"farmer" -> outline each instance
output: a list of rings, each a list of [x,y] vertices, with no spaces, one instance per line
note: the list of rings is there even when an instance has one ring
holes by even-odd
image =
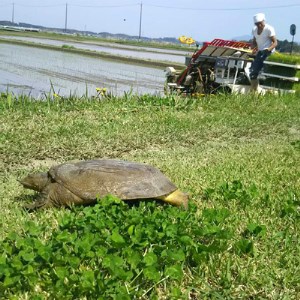
[[[255,26],[252,30],[253,40],[253,49],[252,53],[255,54],[255,58],[251,66],[250,70],[251,88],[253,91],[257,91],[259,83],[257,78],[260,71],[263,67],[263,64],[265,60],[271,53],[275,51],[275,47],[277,46],[277,41],[274,28],[268,24],[266,24],[265,16],[263,13],[259,13],[253,16]]]

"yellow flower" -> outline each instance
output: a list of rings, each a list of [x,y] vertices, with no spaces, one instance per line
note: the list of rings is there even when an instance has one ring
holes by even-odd
[[[96,88],[97,93],[103,96],[104,95],[106,94],[107,88]]]

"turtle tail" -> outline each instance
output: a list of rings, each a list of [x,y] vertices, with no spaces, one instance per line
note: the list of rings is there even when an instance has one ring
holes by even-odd
[[[167,195],[165,195],[157,198],[172,205],[177,206],[181,206],[185,208],[186,210],[188,207],[188,194],[183,192],[178,189],[173,192]]]

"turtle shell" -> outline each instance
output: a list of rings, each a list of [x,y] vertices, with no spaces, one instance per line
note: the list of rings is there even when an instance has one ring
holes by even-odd
[[[67,163],[52,167],[49,171],[49,175],[51,176],[53,181],[62,185],[83,200],[90,200],[103,197],[108,194],[112,194],[124,200],[137,199],[154,198],[169,194],[178,188],[158,169],[148,165],[139,163],[117,160],[103,159],[105,160],[91,160],[74,163]]]

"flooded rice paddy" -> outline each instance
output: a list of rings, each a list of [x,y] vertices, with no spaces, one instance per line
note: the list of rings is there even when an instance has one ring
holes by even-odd
[[[147,59],[154,60],[175,62],[185,64],[185,56],[191,54],[192,50],[190,52],[177,50],[167,49],[160,49],[145,47],[139,47],[128,45],[123,45],[114,43],[100,42],[91,42],[87,41],[83,42],[56,40],[41,38],[26,37],[16,36],[0,36],[3,38],[10,40],[17,40],[36,43],[39,44],[49,45],[61,47],[62,45],[72,46],[79,49],[95,51],[111,54],[137,58]]]
[[[130,91],[136,94],[162,94],[165,78],[164,69],[154,68],[118,62],[93,57],[83,56],[76,54],[17,45],[0,43],[0,92],[5,92],[10,91],[16,94],[20,94],[31,95],[38,98],[47,95],[51,91],[63,96],[75,95],[80,96],[87,94],[91,96],[96,94],[96,88],[105,88],[115,95],[120,95]]]

